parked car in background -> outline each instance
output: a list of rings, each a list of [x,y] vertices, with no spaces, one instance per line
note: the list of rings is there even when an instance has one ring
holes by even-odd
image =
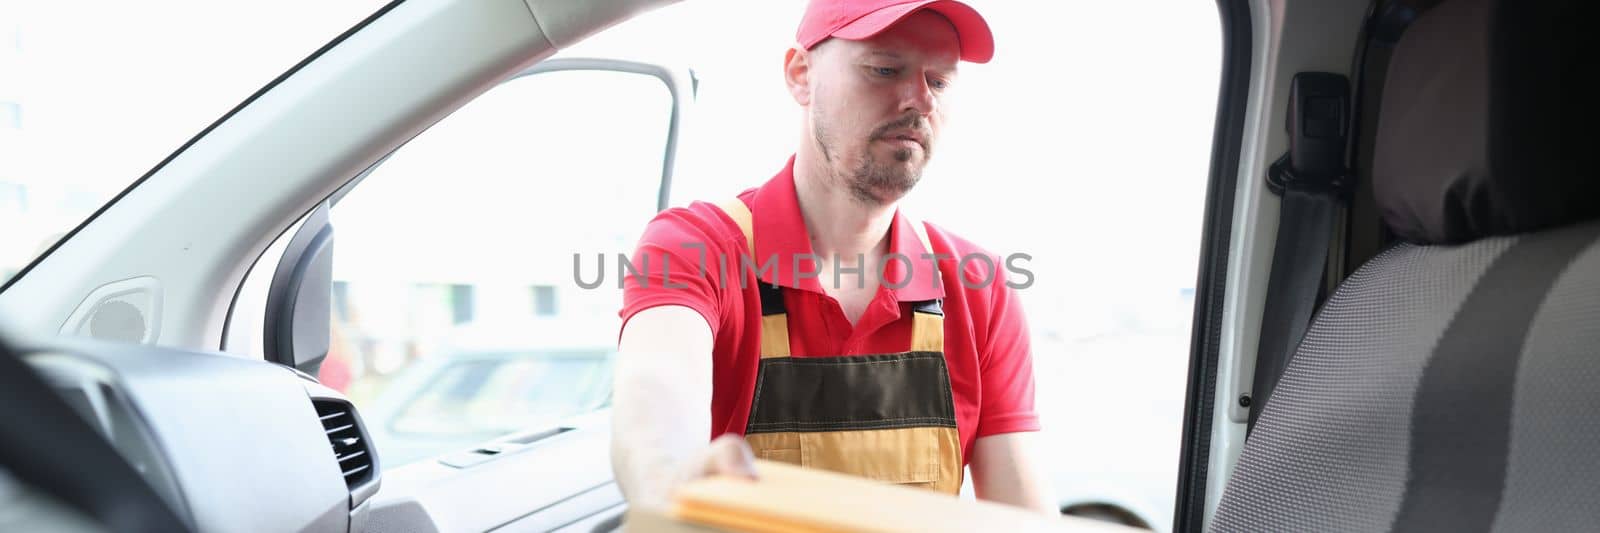
[[[597,345],[588,338],[563,343],[550,323],[531,320],[517,324],[464,324],[440,349],[421,358],[369,392],[364,411],[380,457],[389,464],[400,465],[472,447],[512,433],[556,426],[564,419],[598,411],[608,406],[612,395],[612,370],[615,346]]]

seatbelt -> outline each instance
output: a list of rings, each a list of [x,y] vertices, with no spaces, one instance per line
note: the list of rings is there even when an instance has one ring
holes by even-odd
[[[1301,72],[1293,77],[1288,116],[1290,149],[1270,167],[1267,178],[1268,189],[1281,197],[1279,222],[1259,340],[1249,408],[1248,428],[1252,428],[1284,368],[1300,343],[1320,301],[1336,220],[1348,202],[1349,176],[1345,160],[1351,115],[1349,82],[1344,75],[1320,72]]]
[[[1350,81],[1337,74],[1306,72],[1294,76],[1287,116],[1291,149],[1270,167],[1266,180],[1270,190],[1281,197],[1279,226],[1260,333],[1249,406],[1247,433],[1252,429],[1288,363],[1299,346],[1322,299],[1333,290],[1344,274],[1353,269],[1341,249],[1335,255],[1332,246],[1334,231],[1350,232],[1358,248],[1355,260],[1364,260],[1375,246],[1352,227],[1343,227],[1340,220],[1347,209],[1356,209],[1363,218],[1376,216],[1370,201],[1352,201],[1358,157],[1368,156],[1352,136],[1376,128],[1360,120],[1365,101],[1352,99]],[[1368,72],[1373,47],[1386,67],[1387,54],[1419,12],[1431,7],[1437,0],[1379,0],[1368,14],[1353,72],[1357,73],[1357,89],[1381,88],[1382,67]]]

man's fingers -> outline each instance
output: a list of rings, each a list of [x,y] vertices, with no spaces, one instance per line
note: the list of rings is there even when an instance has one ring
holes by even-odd
[[[709,447],[710,456],[707,462],[707,474],[714,475],[729,475],[753,479],[757,478],[753,452],[745,440],[735,434],[726,434],[714,440]]]

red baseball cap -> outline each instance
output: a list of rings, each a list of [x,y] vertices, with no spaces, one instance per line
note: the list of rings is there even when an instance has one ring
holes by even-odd
[[[810,0],[797,32],[798,43],[807,50],[831,36],[849,40],[860,40],[870,38],[919,10],[928,9],[946,17],[954,26],[958,35],[961,60],[977,63],[986,63],[992,58],[994,50],[992,33],[986,21],[974,8],[956,0]]]

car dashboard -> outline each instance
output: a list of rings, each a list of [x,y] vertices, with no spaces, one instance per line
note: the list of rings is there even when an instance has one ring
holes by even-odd
[[[61,338],[46,346],[23,350],[23,359],[93,426],[177,513],[199,531],[286,531],[331,532],[362,531],[369,512],[368,500],[379,490],[381,469],[360,416],[348,400],[300,372],[281,365],[229,355]]]

